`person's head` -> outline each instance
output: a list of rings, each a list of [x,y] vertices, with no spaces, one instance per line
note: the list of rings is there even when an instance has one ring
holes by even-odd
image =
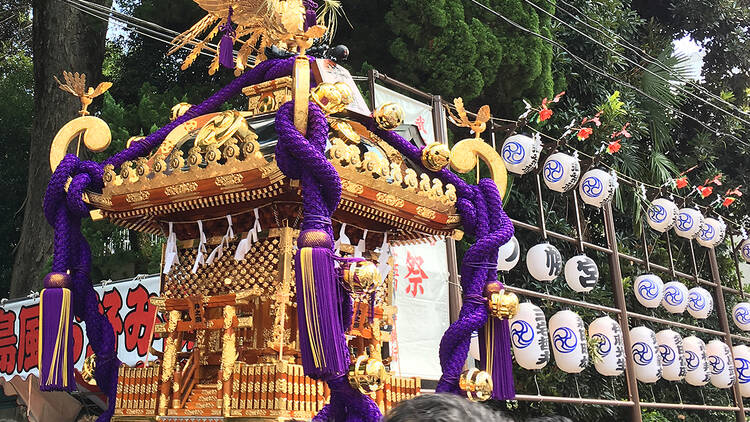
[[[459,396],[451,394],[425,394],[400,403],[384,417],[383,422],[472,422],[476,421],[489,422],[511,422],[513,421],[481,404],[472,402]]]

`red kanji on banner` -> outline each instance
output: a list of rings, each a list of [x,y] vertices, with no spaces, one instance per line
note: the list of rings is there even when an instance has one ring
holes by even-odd
[[[15,333],[15,313],[0,309],[0,372],[10,374],[14,372],[16,364],[16,355],[17,351],[16,344],[18,339]]]
[[[125,343],[126,350],[131,352],[137,348],[137,353],[142,356],[145,356],[150,345],[151,333],[153,329],[154,319],[157,308],[151,304],[149,299],[156,294],[150,295],[144,286],[139,286],[128,291],[126,302],[127,306],[132,309],[125,317],[124,321]]]
[[[83,351],[84,338],[83,337],[83,330],[80,324],[80,318],[75,317],[72,329],[73,341],[74,346],[73,351],[74,362],[78,362],[80,358]]]
[[[426,133],[425,123],[425,119],[421,116],[418,116],[416,120],[415,119],[415,123],[418,129],[421,133]]]
[[[409,283],[406,288],[406,293],[411,293],[414,298],[418,294],[424,294],[424,289],[422,285],[423,282],[427,277],[426,273],[421,269],[424,262],[424,260],[421,256],[413,255],[407,250],[407,256],[406,263],[408,272],[405,277]]]
[[[113,328],[115,336],[119,336],[123,331],[123,321],[119,314],[122,307],[122,299],[120,293],[116,288],[103,294],[99,307],[100,312],[107,317]],[[118,341],[115,344],[115,350],[117,350]]]
[[[31,306],[23,307],[19,310],[19,334],[20,338],[18,343],[17,370],[21,372],[30,370],[38,365],[38,351],[39,329],[39,304]]]

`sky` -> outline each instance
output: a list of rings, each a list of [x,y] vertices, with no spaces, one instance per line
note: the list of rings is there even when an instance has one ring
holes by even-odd
[[[688,36],[674,41],[675,52],[687,55],[690,59],[690,66],[694,73],[691,77],[697,80],[701,79],[701,69],[703,65],[703,58],[706,54],[702,49],[693,39]]]

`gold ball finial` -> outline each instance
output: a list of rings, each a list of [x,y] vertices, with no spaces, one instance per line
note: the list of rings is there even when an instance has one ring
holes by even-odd
[[[370,358],[366,355],[360,355],[350,367],[348,375],[349,382],[352,387],[364,394],[369,394],[377,391],[383,388],[385,384],[388,375],[384,364],[378,359]]]
[[[463,372],[459,380],[459,386],[465,393],[468,399],[472,401],[485,401],[492,397],[493,385],[491,376],[488,372],[480,370],[476,368],[472,368]]]
[[[312,90],[311,95],[311,99],[327,114],[332,114],[344,111],[347,105],[352,101],[353,97],[350,88],[345,83],[338,83],[334,84],[330,83],[321,83]]]
[[[383,283],[376,265],[372,262],[368,261],[361,261],[352,263],[345,267],[343,271],[343,277],[344,281],[351,291],[357,293],[368,293],[374,291]]]
[[[447,145],[435,142],[428,145],[422,150],[422,163],[429,171],[437,172],[447,167],[450,163],[450,150]]]
[[[392,102],[387,102],[379,107],[373,114],[374,119],[380,128],[384,130],[392,130],[403,124],[404,118],[404,112],[401,106]]]
[[[96,362],[95,364],[96,354],[92,354],[85,359],[81,372],[81,376],[84,381],[92,385],[96,385],[96,381],[94,376],[95,374]]]
[[[503,319],[509,319],[514,317],[519,311],[519,298],[513,293],[502,289],[498,292],[491,292],[488,303],[491,315],[496,318]]]

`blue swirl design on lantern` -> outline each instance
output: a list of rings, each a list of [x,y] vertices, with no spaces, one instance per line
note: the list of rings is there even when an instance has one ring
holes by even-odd
[[[648,215],[649,219],[656,223],[660,223],[666,220],[667,214],[667,210],[663,206],[656,204],[652,204],[648,211]]]
[[[698,368],[699,361],[699,357],[698,356],[695,352],[688,350],[684,353],[686,353],[685,359],[688,371],[692,371]]]
[[[612,346],[610,339],[605,335],[601,333],[592,334],[592,338],[595,338],[597,341],[597,350],[600,357],[605,357],[611,352]]]
[[[750,363],[747,359],[741,358],[735,358],[735,369],[737,373],[738,382],[741,384],[745,384],[750,382]]]
[[[558,182],[562,179],[564,172],[563,165],[559,161],[555,160],[550,160],[545,164],[544,171],[544,176],[546,180],[552,183]]]
[[[661,359],[663,365],[670,365],[675,362],[676,355],[675,350],[670,347],[666,345],[659,345],[659,351]]]
[[[696,311],[700,311],[704,309],[706,305],[706,301],[704,297],[700,294],[696,292],[690,292],[688,299],[688,306],[690,310]]]
[[[601,195],[604,189],[602,181],[596,177],[592,176],[583,180],[581,187],[583,193],[590,197],[595,198]]]
[[[526,156],[525,150],[521,144],[514,141],[510,141],[505,144],[502,151],[502,156],[505,161],[511,164],[520,164]]]
[[[720,357],[715,355],[710,355],[712,356],[708,356],[708,362],[711,367],[711,372],[714,376],[719,374],[724,370],[725,366],[724,362]]]
[[[664,292],[664,299],[666,303],[672,306],[678,306],[683,303],[684,299],[682,292],[676,286],[672,285],[667,287]]]
[[[701,230],[700,229],[699,235],[700,239],[706,241],[710,241],[714,238],[716,234],[716,230],[714,228],[711,224],[705,224]]]
[[[739,306],[735,311],[734,316],[737,322],[744,325],[746,324],[750,324],[750,309],[746,306]]]
[[[553,334],[553,343],[556,350],[562,353],[570,353],[574,351],[578,343],[577,337],[573,330],[567,327],[559,327]]]
[[[742,249],[742,253],[745,258],[746,259],[750,259],[750,244],[745,244]]]
[[[510,327],[512,342],[515,347],[519,349],[523,349],[531,345],[534,338],[534,332],[531,326],[528,322],[522,320],[518,320],[513,322]]]
[[[694,223],[693,219],[691,215],[687,213],[679,213],[677,220],[677,228],[681,231],[688,231],[692,228]]]
[[[635,363],[641,366],[645,366],[650,364],[653,359],[654,355],[652,348],[644,342],[638,342],[632,345],[633,359]]]
[[[658,287],[654,281],[649,278],[645,278],[639,283],[638,288],[638,293],[644,298],[648,300],[652,300],[656,298],[658,294]]]

